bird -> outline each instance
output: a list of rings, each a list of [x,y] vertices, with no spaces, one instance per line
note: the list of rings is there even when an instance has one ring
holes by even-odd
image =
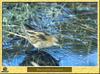
[[[10,34],[11,35],[13,35],[18,36],[27,40],[28,40],[28,42],[32,44],[35,48],[39,49],[53,47],[51,46],[56,46],[61,47],[61,46],[57,37],[53,35],[46,33],[48,32],[37,31],[33,29],[28,28],[28,25],[27,27],[25,26],[22,27],[22,33],[23,31],[24,35],[21,35],[13,32],[5,31],[6,32]]]
[[[54,46],[60,46],[58,38],[55,37],[57,36],[51,35],[49,33],[35,30],[31,28],[30,30],[30,26],[26,25],[23,25],[22,28],[22,33],[25,35],[21,35],[16,33],[5,31],[8,32],[10,34],[12,34],[18,36],[27,40],[28,40],[28,42],[32,44],[34,47],[38,49],[47,48]]]
[[[7,31],[4,31],[10,34],[12,34],[16,36],[18,36],[27,40],[28,40],[28,42],[32,44],[35,48],[39,49],[53,47],[51,46],[56,46],[61,47],[59,43],[59,40],[53,35],[51,35],[45,32],[37,31],[28,29],[24,26],[23,25],[23,30],[22,28],[24,35],[22,35],[15,33]]]
[[[56,37],[45,32],[38,31],[32,30],[31,31],[28,27],[27,29],[28,25],[27,27],[25,26],[23,26],[23,30],[25,34],[25,39],[27,39],[35,48],[39,49],[46,48],[54,46],[60,46],[59,41]]]

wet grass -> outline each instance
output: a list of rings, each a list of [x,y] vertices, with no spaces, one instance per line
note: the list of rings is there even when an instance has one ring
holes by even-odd
[[[16,34],[23,35],[25,35],[24,31],[23,33],[22,25],[28,25],[30,26],[37,31],[47,32],[48,33],[57,36],[60,41],[60,43],[62,46],[62,48],[69,46],[71,47],[71,51],[77,54],[83,54],[87,55],[92,53],[95,51],[97,51],[97,6],[96,8],[97,4],[95,3],[3,3],[3,22],[2,20],[3,28],[3,59],[7,59],[8,54],[10,58],[14,57],[16,51],[20,52],[24,52],[26,50],[30,50],[33,48],[34,48],[28,41],[15,35],[12,35],[7,32],[12,32]],[[70,16],[68,15],[72,15],[72,17]]]

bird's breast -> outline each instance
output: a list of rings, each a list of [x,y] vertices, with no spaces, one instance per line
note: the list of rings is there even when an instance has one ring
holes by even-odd
[[[45,41],[42,41],[38,42],[32,45],[36,48],[40,48],[38,49],[42,48],[45,48],[53,46],[53,43],[52,43]]]

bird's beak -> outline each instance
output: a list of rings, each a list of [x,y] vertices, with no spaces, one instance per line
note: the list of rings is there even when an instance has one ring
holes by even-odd
[[[62,46],[58,43],[54,43],[55,46],[60,46],[58,47]]]

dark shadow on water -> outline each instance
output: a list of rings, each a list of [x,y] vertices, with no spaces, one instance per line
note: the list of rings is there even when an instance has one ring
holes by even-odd
[[[21,66],[35,66],[30,62],[34,62],[40,66],[59,66],[59,62],[48,53],[44,51],[40,51],[36,50],[37,51],[30,51],[26,52],[27,56],[24,60],[20,65]]]

